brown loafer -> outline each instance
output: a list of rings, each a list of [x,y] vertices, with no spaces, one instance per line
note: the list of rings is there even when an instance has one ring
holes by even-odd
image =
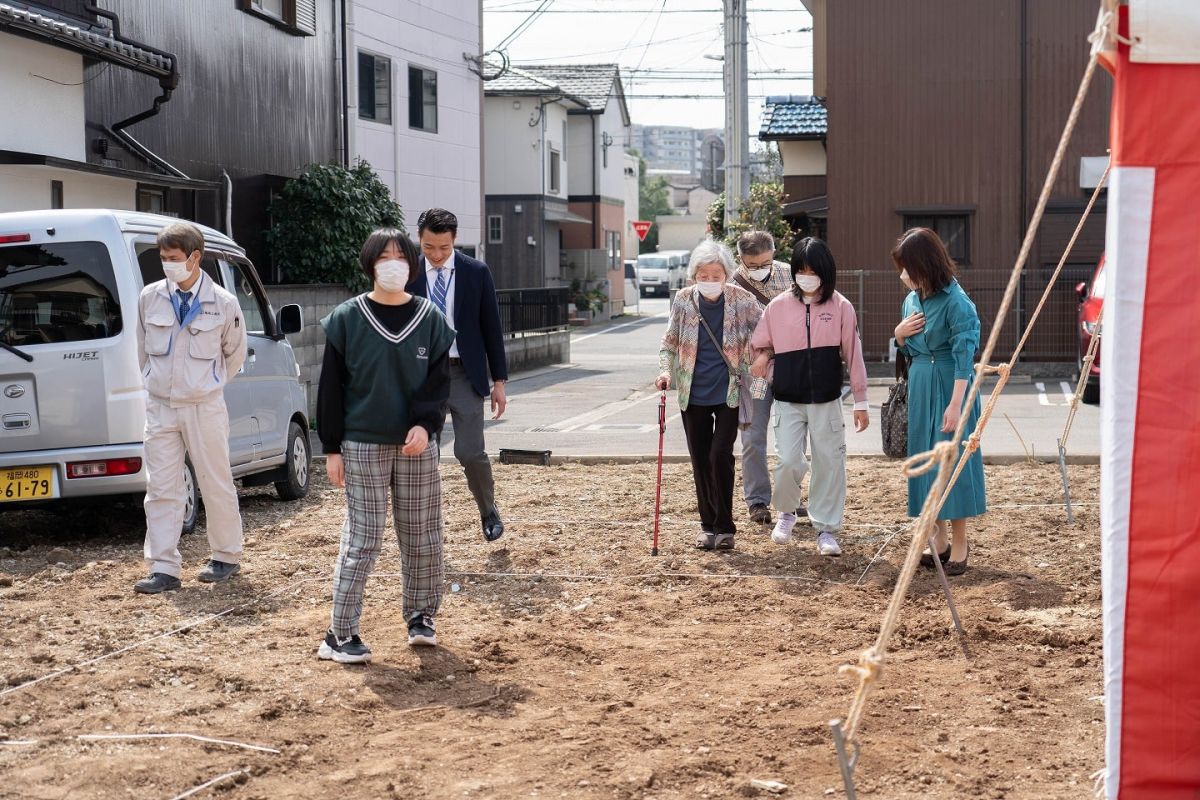
[[[968,543],[966,552],[962,561],[945,561],[945,574],[948,576],[958,576],[967,572],[970,548]]]
[[[920,559],[920,565],[925,568],[932,569],[935,567],[932,553],[923,553]],[[946,548],[938,554],[938,558],[944,566],[949,561],[951,550],[951,545],[947,544]]]

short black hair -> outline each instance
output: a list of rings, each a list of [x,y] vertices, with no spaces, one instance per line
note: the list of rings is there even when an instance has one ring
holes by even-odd
[[[451,233],[452,237],[457,237],[458,221],[453,212],[440,208],[431,208],[421,213],[418,219],[418,227],[419,235],[428,231],[435,234]]]
[[[416,246],[403,231],[395,228],[386,227],[377,229],[368,236],[362,248],[360,255],[360,265],[369,282],[373,284],[375,279],[375,264],[378,259],[391,243],[395,243],[405,261],[409,264],[410,278],[418,270],[419,254]]]
[[[821,285],[818,303],[827,302],[832,296],[836,288],[836,265],[828,245],[821,239],[814,237],[806,237],[798,242],[794,247],[791,260],[791,274],[793,281],[792,291],[799,299],[803,300],[803,293],[795,283],[795,276],[806,265],[821,279]]]

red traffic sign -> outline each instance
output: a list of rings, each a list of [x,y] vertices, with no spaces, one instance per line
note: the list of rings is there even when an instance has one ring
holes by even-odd
[[[650,221],[636,220],[631,222],[632,226],[640,241],[644,241],[653,223]]]

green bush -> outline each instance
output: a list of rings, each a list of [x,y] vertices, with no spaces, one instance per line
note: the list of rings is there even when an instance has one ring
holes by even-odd
[[[269,209],[276,224],[266,233],[274,262],[281,266],[289,281],[297,283],[340,283],[355,291],[366,287],[366,280],[359,267],[359,255],[363,244],[370,232],[381,226],[403,227],[402,210],[367,162],[359,160],[350,169],[336,164],[312,164],[296,178],[288,181]]]
[[[713,237],[724,241],[736,252],[736,243],[739,236],[748,230],[766,230],[775,238],[777,259],[788,261],[797,238],[782,214],[785,196],[782,183],[753,183],[751,187],[749,196],[740,209],[738,219],[726,227],[724,220],[725,210],[725,195],[720,195],[710,204],[707,217],[708,228]]]

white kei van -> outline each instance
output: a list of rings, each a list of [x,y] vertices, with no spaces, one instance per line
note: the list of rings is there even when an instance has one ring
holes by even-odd
[[[173,218],[105,209],[0,213],[0,510],[81,498],[144,493],[146,479],[142,448],[146,398],[136,353],[137,300],[142,287],[164,277],[155,234]],[[226,235],[201,226],[207,244],[202,269],[238,298],[249,338],[246,364],[224,390],[230,418],[230,456],[233,473],[245,486],[273,483],[281,499],[298,499],[308,492],[310,458],[305,394],[299,383],[299,368],[286,335],[302,329],[300,306],[286,305],[275,315],[256,271],[241,248]],[[184,531],[194,528],[201,501],[191,463],[185,466],[187,501]]]

